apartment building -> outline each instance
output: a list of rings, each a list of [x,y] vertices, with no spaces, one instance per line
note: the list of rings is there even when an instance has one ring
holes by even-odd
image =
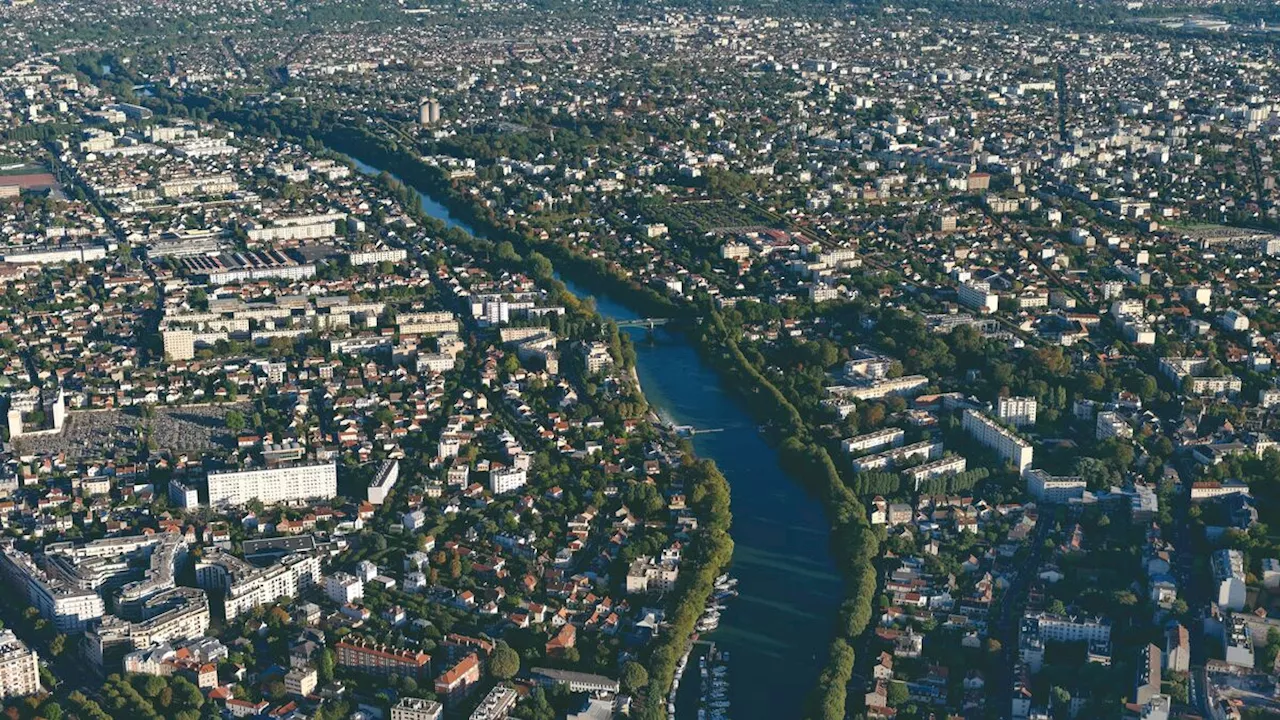
[[[195,348],[195,332],[189,329],[168,329],[161,332],[164,356],[169,360],[174,361],[190,360],[194,358]]]
[[[1214,582],[1214,601],[1221,610],[1242,611],[1246,601],[1246,586],[1243,554],[1237,549],[1222,549],[1212,553],[1211,563]]]
[[[1122,438],[1129,438],[1133,435],[1132,427],[1117,413],[1113,411],[1103,411],[1097,413],[1095,421],[1095,440],[1102,441],[1113,437]]]
[[[18,697],[38,693],[41,689],[38,668],[38,658],[37,653],[20,640],[12,630],[5,629],[0,634],[0,698]]]
[[[202,590],[188,587],[175,587],[151,596],[143,603],[135,604],[130,612],[132,620],[107,614],[91,629],[87,631],[83,643],[86,656],[95,670],[106,673],[116,670],[125,654],[156,645],[204,637],[210,626],[211,620],[208,596]]]
[[[443,713],[443,706],[438,702],[419,698],[407,697],[402,697],[397,704],[391,707],[390,720],[441,720]]]
[[[343,605],[356,602],[363,599],[364,583],[361,579],[349,573],[339,571],[325,577],[324,582],[324,590],[327,597],[334,602]]]
[[[512,466],[501,466],[494,464],[489,471],[489,487],[491,492],[495,494],[506,493],[524,486],[527,482],[527,470]]]
[[[398,459],[391,459],[383,462],[377,470],[367,489],[367,498],[370,503],[376,506],[383,504],[387,495],[397,482],[400,468]]]
[[[501,720],[507,716],[517,701],[519,696],[514,688],[505,684],[499,684],[492,689],[481,701],[479,705],[471,715],[469,720]]]
[[[995,313],[999,308],[999,296],[992,292],[988,283],[981,281],[971,281],[959,284],[956,289],[958,301],[965,306],[983,313]]]
[[[1164,669],[1170,672],[1188,672],[1190,665],[1190,642],[1189,633],[1186,627],[1179,623],[1167,630],[1166,634],[1165,651],[1163,657]]]
[[[350,253],[349,261],[352,266],[374,265],[383,262],[399,263],[407,259],[407,253],[404,249],[392,248],[381,248]]]
[[[904,470],[902,475],[913,482],[914,491],[919,491],[921,485],[934,478],[951,476],[964,472],[967,468],[967,459],[960,455],[952,455],[938,460]]]
[[[481,676],[479,658],[474,652],[466,656],[436,678],[434,685],[435,695],[451,706],[465,698],[479,681]]]
[[[888,450],[872,455],[857,458],[852,461],[852,467],[855,472],[865,472],[888,469],[904,463],[916,460],[931,461],[941,458],[943,451],[943,443],[931,440],[927,440]]]
[[[396,319],[398,333],[403,336],[416,335],[435,335],[458,332],[458,322],[452,312],[433,312],[407,313],[399,315]]]
[[[64,574],[50,571],[36,563],[30,555],[17,549],[11,539],[4,544],[0,553],[0,570],[9,582],[11,588],[24,595],[29,605],[37,609],[44,618],[53,622],[58,631],[64,633],[80,633],[105,615],[105,605],[101,597],[91,589],[86,589],[70,582]]]
[[[1028,493],[1038,501],[1051,504],[1066,503],[1073,499],[1083,498],[1087,483],[1080,477],[1072,476],[1054,476],[1041,469],[1032,469],[1025,473]]]
[[[1223,623],[1223,631],[1222,635],[1224,658],[1226,663],[1250,670],[1254,668],[1255,661],[1253,640],[1252,633],[1245,619],[1235,614],[1228,614]]]
[[[647,556],[636,559],[629,567],[625,582],[626,591],[630,594],[653,592],[668,592],[673,590],[679,575],[679,567],[676,562],[668,561],[662,561]]]
[[[899,447],[905,442],[905,432],[899,428],[886,428],[849,438],[843,440],[841,444],[842,451],[849,454],[876,451],[890,447]]]
[[[340,213],[330,213],[319,215],[274,218],[270,225],[254,222],[246,223],[245,229],[250,243],[270,244],[282,242],[330,238],[336,236],[339,222],[345,222],[347,215]]]
[[[1032,426],[1036,423],[1038,403],[1034,397],[1000,397],[997,402],[997,418],[1018,428]]]
[[[607,345],[601,342],[591,342],[583,344],[581,353],[587,373],[594,373],[599,372],[610,366],[614,362]]]
[[[1031,467],[1033,459],[1033,449],[1031,444],[990,418],[972,409],[965,409],[962,419],[962,427],[974,437],[981,444],[991,449],[1001,458],[1011,463],[1022,473]]]
[[[429,676],[431,668],[431,659],[428,654],[416,651],[377,644],[361,638],[349,636],[336,644],[337,664],[342,667],[361,672],[377,675],[399,675],[413,677],[420,680]]]
[[[287,672],[284,679],[284,685],[286,693],[300,697],[307,697],[313,693],[318,683],[318,673],[314,668],[305,667],[301,668],[294,668]]]
[[[892,395],[900,395],[907,396],[922,390],[929,384],[929,379],[922,375],[906,375],[896,378],[887,378],[874,381],[864,385],[852,386],[843,386],[832,388],[832,392],[840,396],[860,400],[880,399]]]
[[[277,564],[264,568],[260,568],[221,550],[208,549],[196,565],[196,577],[198,586],[207,590],[211,589],[224,591],[224,611],[227,619],[231,619],[252,608],[272,603],[281,597],[299,597],[300,593],[314,586],[320,580],[320,556],[298,553],[285,557]]]
[[[244,505],[255,498],[265,504],[290,503],[313,499],[331,498],[337,494],[337,475],[335,463],[310,463],[296,465],[246,470],[210,472],[207,477],[209,505],[215,508]]]
[[[1110,663],[1111,623],[1099,617],[1060,616],[1044,612],[1028,612],[1023,615],[1019,637],[1019,659],[1033,674],[1039,672],[1044,661],[1045,646],[1048,642],[1071,643],[1086,643],[1088,647],[1086,657],[1091,661]]]

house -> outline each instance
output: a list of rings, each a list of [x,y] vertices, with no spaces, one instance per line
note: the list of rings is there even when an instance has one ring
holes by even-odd
[[[562,655],[565,650],[572,648],[576,645],[576,627],[570,623],[566,623],[560,629],[556,636],[549,640],[545,646],[545,651],[548,656],[556,657]]]
[[[480,664],[478,656],[474,653],[470,653],[435,679],[435,695],[451,706],[466,697],[480,679]]]

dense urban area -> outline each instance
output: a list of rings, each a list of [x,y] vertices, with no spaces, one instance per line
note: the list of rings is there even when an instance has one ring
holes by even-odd
[[[951,720],[1248,719],[1280,715],[1280,344],[1280,50],[1272,31],[1280,10],[1258,2],[969,0],[953,3],[616,3],[603,0],[286,0],[0,0],[0,699],[7,720],[273,718],[277,720],[719,720],[755,718]]]

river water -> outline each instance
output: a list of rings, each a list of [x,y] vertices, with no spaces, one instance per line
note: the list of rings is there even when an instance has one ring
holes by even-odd
[[[730,484],[735,548],[730,574],[739,579],[739,597],[729,601],[718,630],[706,637],[730,653],[730,718],[798,718],[821,669],[843,589],[830,555],[828,525],[820,505],[781,469],[777,452],[763,440],[746,409],[722,387],[716,375],[681,334],[660,327],[651,333],[643,329],[630,329],[637,354],[637,372],[647,400],[664,420],[712,432],[696,434],[691,440],[698,455],[714,460]],[[633,320],[642,316],[618,300],[563,279],[575,295],[594,298],[597,310],[608,319]],[[475,235],[475,229],[452,215],[441,203],[420,192],[424,212]],[[684,702],[687,686],[697,687],[697,664],[691,662],[682,687],[680,718],[696,717],[696,710]],[[376,175],[377,169],[355,160],[360,171]]]

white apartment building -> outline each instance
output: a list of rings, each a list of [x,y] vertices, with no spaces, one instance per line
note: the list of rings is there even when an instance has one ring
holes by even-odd
[[[1085,481],[1081,477],[1067,476],[1053,476],[1043,470],[1033,468],[1025,473],[1028,493],[1037,500],[1044,503],[1065,503],[1073,499],[1078,499],[1083,497],[1086,487]]]
[[[168,359],[174,361],[189,360],[194,358],[195,346],[195,333],[188,329],[168,329],[161,332],[164,356]]]
[[[327,597],[340,605],[356,602],[363,599],[364,582],[359,578],[349,573],[338,571],[324,578],[324,590]]]
[[[1126,438],[1132,437],[1133,429],[1118,413],[1111,411],[1103,411],[1096,414],[1095,429],[1095,437],[1099,442],[1114,437]]]
[[[37,564],[30,555],[15,548],[11,542],[7,542],[0,553],[0,571],[8,580],[11,588],[25,595],[29,605],[36,608],[44,618],[52,621],[60,633],[80,633],[105,615],[105,606],[101,597],[91,589],[82,589],[67,582],[60,574],[48,572]]]
[[[890,447],[899,447],[905,442],[905,432],[899,428],[886,428],[849,438],[843,440],[841,444],[842,451],[848,454],[876,451]]]
[[[1242,611],[1246,601],[1246,586],[1243,554],[1237,549],[1222,549],[1213,553],[1211,557],[1212,570],[1215,584],[1214,593],[1216,604],[1223,610]]]
[[[246,231],[249,241],[256,243],[272,243],[280,241],[319,239],[334,237],[337,233],[337,222],[346,220],[346,215],[341,213],[330,213],[321,215],[276,218],[270,227],[254,223],[246,224]]]
[[[194,508],[199,505],[199,501],[198,490],[178,480],[170,480],[168,492],[170,501],[174,506],[185,509]]]
[[[318,673],[314,668],[307,667],[303,668],[294,668],[287,672],[284,679],[284,687],[287,694],[300,697],[307,697],[313,693],[318,683]]]
[[[407,697],[402,697],[396,705],[391,708],[391,720],[440,720],[443,713],[443,706],[438,702],[419,698]]]
[[[991,292],[989,284],[983,281],[971,281],[957,285],[957,298],[960,303],[965,306],[983,313],[995,313],[999,307],[999,296]]]
[[[336,463],[316,463],[237,471],[210,472],[207,479],[209,505],[216,508],[221,507],[243,505],[255,498],[265,504],[298,502],[309,499],[320,499],[331,498],[337,494]]]
[[[383,504],[389,491],[393,488],[398,479],[399,471],[399,461],[395,459],[383,461],[379,467],[369,485],[367,491],[367,498],[370,503],[376,506]]]
[[[321,579],[320,556],[300,553],[285,557],[280,563],[264,568],[260,568],[220,550],[206,550],[205,556],[198,561],[196,567],[197,584],[200,588],[221,590],[225,593],[224,602],[225,618],[231,619],[252,608],[271,603],[282,597],[298,598],[300,593],[315,585]]]
[[[1038,403],[1034,397],[1000,397],[997,402],[997,417],[1002,420],[1016,427],[1032,426],[1036,423]]]
[[[906,375],[896,378],[888,378],[875,381],[865,385],[855,386],[845,386],[831,389],[833,393],[845,397],[849,397],[860,400],[878,399],[893,395],[907,395],[924,388],[929,384],[929,379],[922,375]]]
[[[959,474],[967,470],[967,459],[960,455],[952,455],[938,460],[904,470],[903,475],[913,481],[914,491],[919,491],[921,484],[931,479]]]
[[[527,470],[512,466],[492,466],[489,473],[489,487],[491,492],[495,494],[502,494],[520,488],[527,484]]]
[[[1229,309],[1220,316],[1219,321],[1219,326],[1226,331],[1242,332],[1248,330],[1250,325],[1248,317],[1242,313],[1234,309]]]
[[[597,373],[612,365],[613,359],[606,344],[599,342],[591,342],[583,344],[582,351],[582,355],[585,366],[588,373]]]
[[[941,458],[943,451],[943,443],[934,441],[927,440],[897,448],[894,448],[883,452],[854,459],[851,466],[855,472],[864,472],[887,469],[906,462],[919,459],[927,462]]]
[[[434,335],[458,332],[458,322],[455,316],[450,312],[421,312],[419,313],[407,313],[397,316],[396,320],[398,332],[402,335]]]
[[[0,632],[0,698],[18,697],[35,694],[41,690],[38,668],[38,657],[35,651],[26,646],[11,629]]]
[[[360,252],[354,252],[349,255],[349,262],[354,266],[359,266],[375,264],[386,262],[399,263],[407,258],[407,253],[404,249],[392,248],[382,248]]]
[[[669,592],[674,588],[679,576],[679,567],[677,563],[672,561],[660,561],[648,556],[636,559],[629,567],[625,582],[626,591],[631,594],[640,593],[658,593]]]
[[[87,633],[83,645],[86,655],[97,670],[107,669],[107,657],[167,643],[204,637],[209,629],[211,620],[208,596],[201,589],[186,587],[175,587],[150,597],[139,609],[145,619],[135,622],[111,615],[104,617],[100,623]]]
[[[962,419],[962,427],[980,443],[994,450],[998,456],[1012,463],[1020,472],[1024,472],[1031,466],[1033,459],[1033,449],[1032,445],[985,415],[971,409],[965,409]]]

